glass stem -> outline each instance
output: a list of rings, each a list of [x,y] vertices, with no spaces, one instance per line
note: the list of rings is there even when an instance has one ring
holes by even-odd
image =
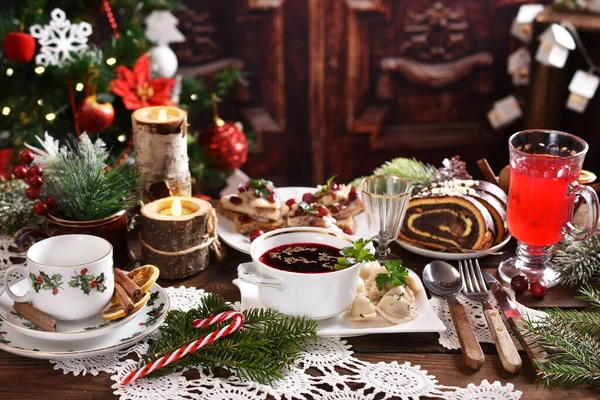
[[[391,250],[388,246],[388,242],[380,240],[378,243],[377,249],[377,253],[378,257],[382,258],[386,257],[390,254]]]

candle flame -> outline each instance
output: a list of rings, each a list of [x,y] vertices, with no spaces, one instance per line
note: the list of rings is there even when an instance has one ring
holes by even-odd
[[[171,208],[172,216],[181,216],[182,214],[182,208],[181,201],[178,199],[180,198],[175,198],[175,199],[172,203]]]
[[[158,117],[157,116],[158,121],[163,122],[167,121],[167,114],[165,109],[161,109],[159,112]]]

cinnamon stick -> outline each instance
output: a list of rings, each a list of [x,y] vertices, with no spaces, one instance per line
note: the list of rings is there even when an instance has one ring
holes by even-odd
[[[494,184],[499,185],[499,183],[495,173],[494,172],[488,162],[487,159],[484,158],[477,161],[477,164],[485,179],[487,181]]]
[[[122,308],[126,314],[130,314],[133,311],[134,305],[132,301],[125,290],[119,283],[115,282],[115,293],[120,304]]]
[[[29,303],[15,302],[13,305],[14,310],[19,314],[24,317],[28,320],[35,324],[43,330],[49,332],[56,332],[56,320],[55,320],[35,307]]]
[[[142,294],[141,288],[120,269],[115,267],[114,272],[114,278],[117,283],[125,290],[130,297],[136,300],[140,298]]]

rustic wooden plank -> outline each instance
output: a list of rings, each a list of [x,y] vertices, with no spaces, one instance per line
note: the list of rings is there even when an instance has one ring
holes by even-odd
[[[244,64],[243,60],[235,58],[224,58],[219,60],[196,66],[182,67],[178,69],[178,73],[184,76],[189,77],[202,77],[213,76],[217,72],[223,69],[230,68],[234,68],[240,70],[244,70]]]
[[[377,137],[382,129],[384,122],[392,108],[389,106],[370,106],[364,111],[354,123],[352,133],[361,134],[368,134],[371,136]]]

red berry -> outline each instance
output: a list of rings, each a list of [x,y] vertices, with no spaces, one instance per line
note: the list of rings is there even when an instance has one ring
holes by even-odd
[[[247,191],[249,189],[249,185],[239,184],[238,187],[238,192],[242,193],[243,192]]]
[[[32,151],[28,150],[25,150],[21,153],[20,157],[22,162],[26,164],[30,164],[34,159],[34,155]]]
[[[239,205],[243,203],[242,199],[236,196],[231,196],[230,198],[230,202],[235,205]]]
[[[330,188],[333,192],[334,191],[338,189],[338,184],[333,181],[330,184]]]
[[[334,214],[338,213],[340,211],[340,207],[338,205],[335,205],[331,206],[331,212]]]
[[[285,204],[289,207],[290,207],[297,202],[296,201],[294,198],[290,198],[292,199],[287,200]]]
[[[335,200],[337,199],[337,197],[336,193],[332,190],[330,190],[329,193],[332,199]]]
[[[25,193],[26,197],[30,200],[35,200],[39,198],[40,194],[39,189],[30,187],[31,188],[26,189]]]
[[[529,281],[526,275],[517,275],[511,279],[510,287],[517,293],[522,293],[526,292],[529,288]]]
[[[269,194],[268,201],[272,203],[274,203],[276,201],[277,197],[276,193],[274,191],[270,191]]]
[[[85,275],[88,271],[88,269],[86,268],[84,268],[80,271],[81,275]]]
[[[42,283],[42,279],[41,276],[38,275],[36,278],[36,282],[41,284]]]
[[[314,195],[311,193],[304,193],[302,197],[302,201],[307,203],[310,204],[314,202],[315,200]]]
[[[36,215],[44,215],[47,213],[48,209],[45,203],[41,201],[39,201],[35,203],[33,207],[33,210]]]
[[[530,290],[533,296],[538,297],[543,297],[547,294],[548,290],[548,288],[544,282],[542,281],[533,281],[530,286]]]
[[[30,177],[35,175],[42,176],[43,172],[43,168],[37,165],[35,165],[29,168],[28,174]]]
[[[321,205],[316,206],[316,210],[317,210],[319,216],[327,216],[329,215],[329,211],[325,206],[320,204]]]
[[[264,231],[259,229],[254,229],[256,230],[251,231],[249,235],[250,237],[250,241],[252,242],[260,236],[264,234],[265,233]]]
[[[55,295],[58,294],[58,288],[54,288],[52,292],[54,296]]]
[[[41,176],[37,175],[36,175],[29,177],[29,182],[30,187],[37,188],[38,188],[43,184],[43,180]]]
[[[90,285],[92,289],[95,289],[98,285],[99,284],[95,281],[92,281]]]
[[[27,169],[25,166],[16,166],[13,170],[13,172],[14,176],[18,179],[23,179],[27,177],[28,170]]]
[[[348,228],[344,228],[346,229],[343,229],[343,232],[348,235],[353,235],[353,233],[352,229]]]
[[[57,205],[56,200],[54,197],[50,196],[48,196],[45,202],[49,210],[52,211],[56,209]]]
[[[357,192],[355,187],[352,187],[350,190],[348,197],[349,200],[352,201],[356,200],[358,196]]]

